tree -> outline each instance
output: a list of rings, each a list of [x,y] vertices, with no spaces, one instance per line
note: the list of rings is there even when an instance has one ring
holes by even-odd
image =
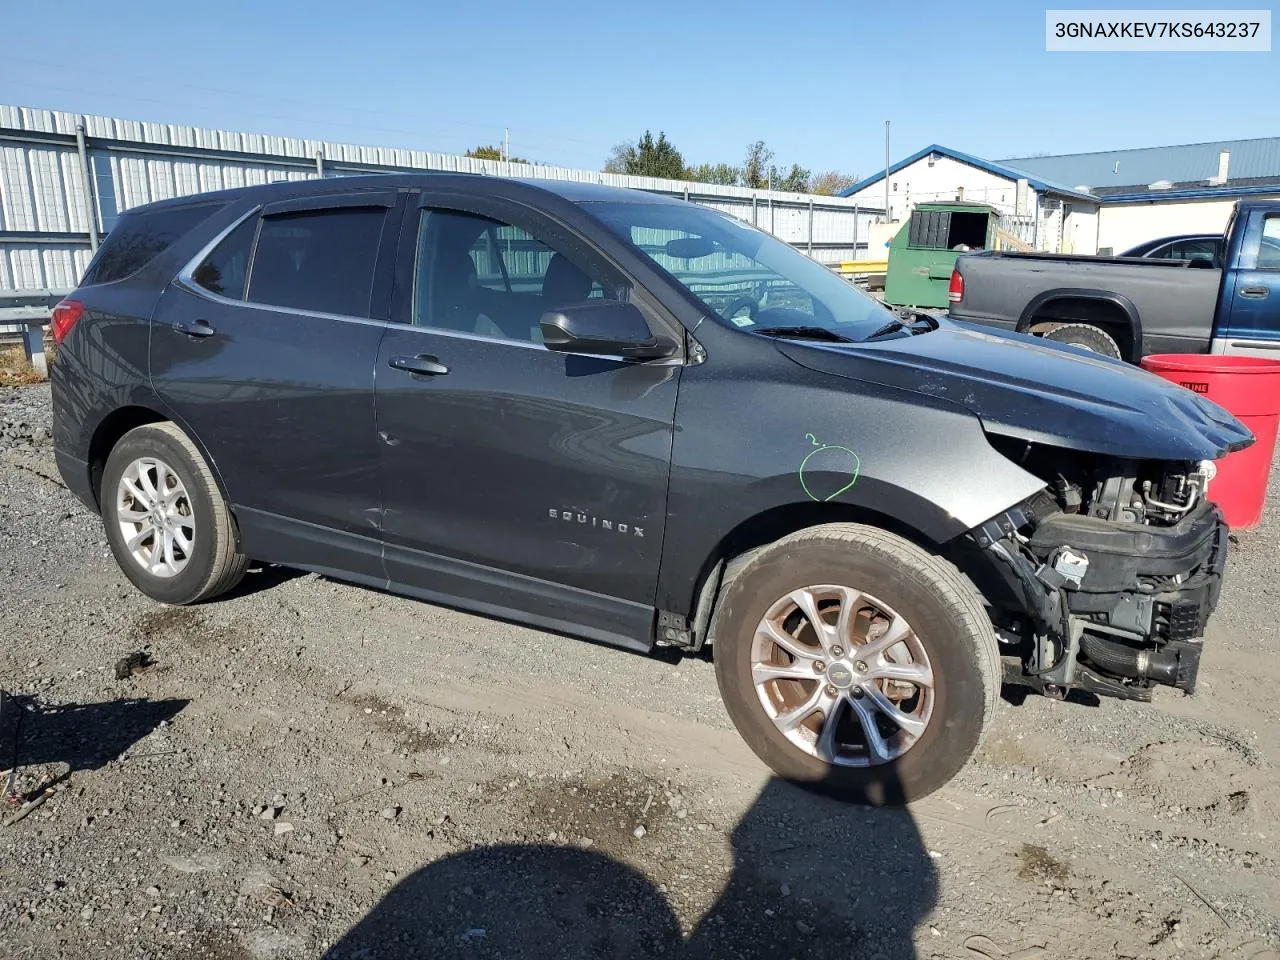
[[[775,166],[771,166],[769,180],[772,185],[772,189],[777,190],[802,193],[807,191],[812,172],[793,163],[787,172],[783,173]]]
[[[655,139],[648,129],[638,143],[624,142],[613,147],[604,166],[604,172],[661,177],[724,185],[740,185],[758,189],[771,187],[776,190],[807,193],[815,179],[810,170],[794,163],[784,169],[772,164],[775,155],[762,139],[748,145],[744,165],[739,167],[726,163],[703,163],[685,168],[680,153],[661,131]],[[833,172],[822,176],[832,178],[832,193],[845,184],[838,173]],[[850,184],[855,178],[847,178]]]
[[[603,168],[604,172],[675,179],[687,179],[688,175],[681,154],[661,131],[656,140],[647,129],[638,143],[624,142],[617,144],[612,148]]]
[[[725,163],[710,164],[704,163],[695,167],[691,167],[686,171],[685,179],[702,183],[726,185],[737,185],[741,177],[741,170],[733,165]]]
[[[661,131],[656,140],[647,129],[636,147],[633,154],[627,157],[626,172],[630,175],[680,179],[685,178],[685,165],[681,154]]]
[[[745,163],[742,170],[741,181],[743,186],[760,189],[768,186],[769,171],[768,166],[774,155],[773,151],[768,148],[763,140],[758,140],[748,145]]]
[[[635,158],[636,148],[632,142],[621,142],[612,148],[603,168],[603,172],[617,174],[626,174],[629,162]]]
[[[491,145],[482,145],[466,151],[465,156],[471,158],[503,161],[502,149],[499,146]],[[513,156],[505,158],[511,162],[520,163],[528,163],[529,161],[523,158]]]
[[[847,175],[833,169],[813,176],[810,180],[808,186],[811,193],[823,195],[837,195],[857,183],[860,178],[856,175]]]

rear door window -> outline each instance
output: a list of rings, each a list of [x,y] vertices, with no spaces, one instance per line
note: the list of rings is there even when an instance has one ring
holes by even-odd
[[[363,206],[281,213],[263,218],[254,252],[246,299],[256,303],[352,317],[369,317],[380,240],[387,209]]]
[[[85,285],[108,283],[123,279],[134,274],[220,208],[222,204],[206,203],[172,208],[126,212],[115,224],[90,264],[81,283]]]
[[[192,278],[198,285],[211,292],[232,299],[243,300],[250,256],[258,225],[258,217],[252,216],[233,229],[200,264],[192,274]]]

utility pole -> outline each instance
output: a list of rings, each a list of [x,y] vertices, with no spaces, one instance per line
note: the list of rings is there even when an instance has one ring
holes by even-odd
[[[510,156],[509,147],[509,128],[504,128],[504,134],[502,158],[505,161],[509,160]]]
[[[890,200],[890,180],[889,182],[891,161],[890,160],[890,120],[885,120],[885,158],[886,164],[884,181],[885,203],[885,216],[886,222],[890,222],[889,208]]]

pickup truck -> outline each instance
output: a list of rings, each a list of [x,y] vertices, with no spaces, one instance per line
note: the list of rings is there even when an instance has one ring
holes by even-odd
[[[1228,353],[1280,357],[1280,199],[1238,202],[1227,228],[1221,270],[1206,260],[1179,260],[984,251],[959,258],[949,289],[950,317],[1056,340],[1135,363],[1150,353]]]

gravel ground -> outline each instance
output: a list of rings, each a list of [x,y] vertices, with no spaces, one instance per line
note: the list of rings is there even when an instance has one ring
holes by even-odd
[[[818,800],[770,778],[728,725],[706,659],[645,658],[289,571],[256,570],[233,596],[196,608],[162,608],[133,591],[111,560],[98,522],[62,488],[51,460],[47,386],[0,390],[0,627],[4,640],[0,684],[19,698],[0,724],[0,765],[18,748],[20,793],[56,780],[57,792],[24,819],[0,827],[0,956],[19,958],[141,958],[658,957],[1075,958],[1280,957],[1280,699],[1276,698],[1280,470],[1265,524],[1240,536],[1194,698],[1162,689],[1153,705],[1058,703],[1035,697],[1004,705],[997,731],[957,781],[906,811],[869,811]],[[116,661],[140,650],[154,665],[117,680]]]

